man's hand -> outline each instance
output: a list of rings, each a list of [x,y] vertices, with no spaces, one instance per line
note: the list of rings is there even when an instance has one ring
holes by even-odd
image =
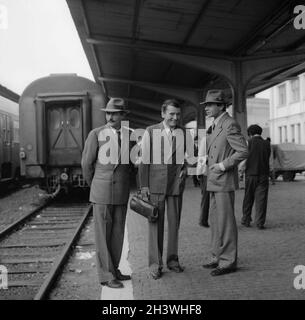
[[[141,190],[141,195],[143,199],[149,199],[150,193],[149,188],[147,187],[142,187]]]
[[[208,168],[211,170],[215,172],[216,173],[223,173],[224,171],[219,163],[217,163],[212,165]]]
[[[184,179],[187,175],[187,169],[185,166],[181,171],[179,177],[180,179]]]

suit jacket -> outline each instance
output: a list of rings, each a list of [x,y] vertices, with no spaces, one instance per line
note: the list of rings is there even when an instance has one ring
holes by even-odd
[[[107,204],[122,205],[127,204],[131,187],[129,185],[131,164],[129,160],[130,151],[134,144],[126,141],[130,136],[130,129],[123,127],[121,128],[122,150],[119,145],[117,136],[109,126],[106,125],[92,130],[88,135],[83,152],[81,163],[84,177],[90,187],[90,201],[94,203],[103,204]]]
[[[228,192],[238,189],[238,171],[237,167],[238,163],[245,159],[248,154],[246,141],[241,132],[239,124],[231,117],[227,113],[221,117],[214,130],[211,134],[207,134],[207,153],[208,157],[207,162],[207,190],[214,192]],[[209,168],[211,165],[222,162],[225,168],[225,171],[219,172],[215,172]]]
[[[174,145],[172,152],[165,152],[164,145],[168,143],[163,122],[162,122],[147,128],[143,136],[141,145],[142,147],[142,161],[139,166],[139,177],[140,187],[149,187],[150,193],[154,194],[173,195],[180,195],[184,189],[185,177],[180,177],[181,172],[185,167],[184,160],[185,148],[185,132],[181,127],[177,127],[180,134],[176,138],[176,149]],[[154,133],[153,133],[155,129],[160,135],[161,131],[163,136],[161,140],[162,144],[157,142],[159,141]],[[179,161],[175,161],[177,157]],[[171,160],[171,164],[167,163]]]
[[[256,176],[259,175],[269,175],[269,161],[271,150],[269,141],[265,140],[260,136],[253,136],[249,141],[248,145],[249,155],[246,161],[245,172],[246,175]]]

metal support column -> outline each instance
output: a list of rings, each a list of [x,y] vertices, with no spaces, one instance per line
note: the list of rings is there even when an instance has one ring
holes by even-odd
[[[232,108],[233,114],[233,118],[238,122],[241,127],[242,132],[245,137],[247,137],[247,116],[246,93],[246,85],[244,80],[242,66],[241,62],[235,62],[234,65],[234,72],[235,78],[234,76],[233,93]]]

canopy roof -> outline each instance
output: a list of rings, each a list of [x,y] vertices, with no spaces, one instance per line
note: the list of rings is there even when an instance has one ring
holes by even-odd
[[[296,2],[289,0],[187,0],[67,0],[73,18],[96,81],[100,81],[107,95],[113,97],[119,96],[128,99],[132,120],[134,126],[144,126],[159,120],[161,100],[174,96],[196,107],[208,88],[226,88],[230,93],[230,88],[236,84],[235,74],[242,65],[241,77],[245,77],[246,91],[247,95],[251,95],[297,75],[305,70],[305,30],[295,30],[294,23],[295,16],[294,11]],[[188,109],[187,114],[194,114],[194,110]]]

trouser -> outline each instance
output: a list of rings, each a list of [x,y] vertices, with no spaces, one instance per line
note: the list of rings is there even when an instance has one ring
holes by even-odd
[[[168,229],[167,256],[167,265],[171,267],[179,265],[178,256],[178,234],[180,223],[182,204],[182,195],[176,196],[152,194],[150,196],[150,201],[158,207],[159,215],[157,222],[148,222],[148,260],[149,268],[154,271],[163,267],[163,262],[162,258],[163,252],[164,225],[165,209],[165,202],[167,207]]]
[[[203,175],[200,176],[201,197],[200,213],[199,220],[199,225],[207,225],[208,223],[209,214],[210,196],[209,192],[206,190],[207,186],[207,176]]]
[[[255,214],[255,225],[259,226],[263,226],[265,224],[267,207],[268,195],[269,183],[269,179],[268,175],[260,175],[258,176],[246,176],[245,187],[245,193],[243,203],[243,213],[242,222],[251,222],[251,216],[252,208],[255,201],[256,216]]]
[[[210,211],[211,233],[211,246],[212,248],[211,253],[212,255],[211,262],[217,262],[220,267],[237,267],[237,227],[234,212],[234,199],[235,195],[234,190],[230,192],[210,192]]]
[[[94,202],[93,207],[95,235],[97,269],[99,282],[105,282],[116,278],[116,274],[120,261],[123,245],[125,224],[127,208],[127,205],[96,204]]]

